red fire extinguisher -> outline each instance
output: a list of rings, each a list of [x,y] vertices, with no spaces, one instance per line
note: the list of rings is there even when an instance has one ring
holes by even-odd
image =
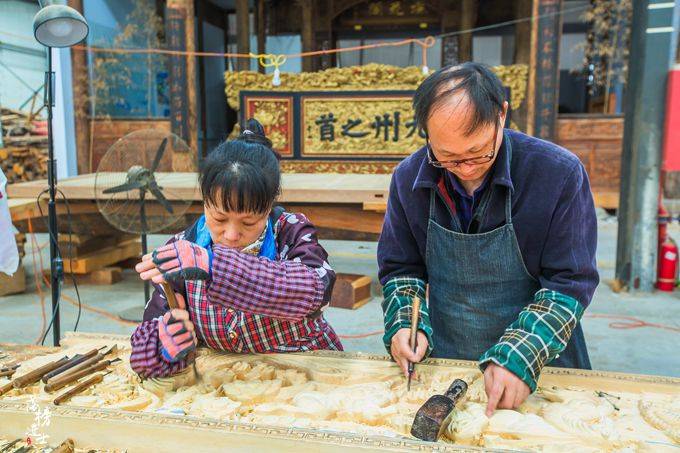
[[[658,254],[657,281],[656,286],[661,291],[672,292],[676,284],[678,267],[678,248],[674,240],[667,235],[667,223],[669,219],[669,215],[663,206],[659,206],[658,239],[659,243]]]

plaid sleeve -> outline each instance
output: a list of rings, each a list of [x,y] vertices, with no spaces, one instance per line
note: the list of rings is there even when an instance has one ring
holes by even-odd
[[[480,357],[479,364],[482,371],[490,361],[506,368],[523,380],[530,388],[532,392],[535,391],[540,373],[544,365],[549,362],[565,349],[574,329],[584,313],[584,309],[577,300],[564,294],[546,289],[541,289],[534,295],[534,302],[530,304],[521,311],[517,320],[508,327],[500,340]]]
[[[180,360],[176,362],[170,362],[164,359],[161,352],[161,344],[158,333],[158,319],[155,319],[147,321],[143,321],[136,329],[132,335],[131,340],[131,345],[132,349],[130,357],[130,363],[131,367],[140,377],[145,378],[166,377],[177,373],[187,366],[187,360]]]
[[[382,305],[384,316],[385,333],[383,339],[386,350],[390,352],[392,338],[399,329],[410,328],[411,324],[413,298],[417,297],[421,299],[418,328],[426,335],[429,344],[426,353],[426,357],[430,355],[433,347],[432,330],[429,315],[429,309],[426,297],[425,283],[422,279],[409,277],[396,277],[389,280],[383,288],[384,299]]]
[[[212,268],[213,276],[207,292],[209,300],[237,310],[282,319],[301,320],[318,310],[324,303],[325,286],[318,272],[298,261],[271,261],[265,258],[245,254],[229,248],[217,245],[213,247],[214,257]]]

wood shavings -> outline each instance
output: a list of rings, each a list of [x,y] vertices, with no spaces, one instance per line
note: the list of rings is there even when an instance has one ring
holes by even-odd
[[[641,414],[645,421],[655,428],[662,431],[676,443],[680,443],[680,397],[676,397],[672,402],[665,404],[657,402],[640,400],[638,406]]]
[[[220,387],[220,393],[225,396],[233,400],[246,404],[262,403],[270,400],[276,396],[281,388],[281,380],[273,380],[271,381],[253,381],[249,382],[243,381],[235,381],[231,383],[225,384]]]
[[[237,409],[241,406],[241,403],[232,400],[226,397],[219,396],[215,393],[210,393],[208,394],[204,394],[196,395],[188,409],[188,415],[221,419],[227,419],[236,413]]]
[[[485,413],[485,406],[478,403],[471,402],[466,404],[462,410],[456,410],[452,415],[451,421],[445,432],[445,436],[449,439],[460,444],[473,445],[481,445],[482,434],[489,424],[489,420]]]

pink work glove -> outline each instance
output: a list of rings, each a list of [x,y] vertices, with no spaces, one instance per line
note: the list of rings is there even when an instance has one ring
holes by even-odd
[[[155,250],[152,255],[153,262],[162,274],[164,279],[169,282],[174,282],[190,280],[206,280],[210,278],[211,272],[211,263],[212,259],[208,250],[191,242],[184,240],[179,240],[166,245]]]
[[[160,318],[158,325],[158,332],[161,343],[161,352],[164,358],[170,362],[175,362],[182,359],[197,346],[197,340],[194,330],[194,326],[189,317],[184,298],[177,292],[175,296],[180,307],[167,312],[164,316]]]

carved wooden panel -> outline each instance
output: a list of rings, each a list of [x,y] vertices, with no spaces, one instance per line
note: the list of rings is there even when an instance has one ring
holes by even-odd
[[[92,132],[94,139],[92,145],[92,153],[91,157],[92,165],[92,172],[96,172],[99,162],[111,145],[128,133],[143,129],[153,129],[170,132],[170,121],[165,119],[151,120],[119,119],[95,119]]]
[[[557,132],[556,143],[570,150],[580,158],[588,173],[596,205],[612,209],[618,207],[618,196],[620,188],[620,176],[623,130],[623,117],[568,116],[570,117],[560,117],[557,122]]]
[[[50,404],[55,395],[46,393],[40,384],[10,391],[0,398],[0,444],[23,436],[33,421],[31,402],[52,412],[51,425],[37,427],[53,439],[73,438],[79,448],[112,448],[130,451],[218,451],[226,445],[233,451],[308,451],[339,452],[367,450],[414,451],[489,451],[653,451],[665,446],[672,450],[680,445],[680,419],[676,416],[680,403],[677,390],[680,379],[660,376],[646,376],[548,367],[543,371],[537,391],[517,410],[498,410],[489,419],[483,414],[487,401],[482,377],[474,361],[434,359],[418,364],[414,387],[407,393],[405,379],[397,365],[384,355],[325,351],[297,354],[226,354],[199,348],[196,366],[202,378],[198,384],[191,368],[169,378],[140,380],[128,366],[129,337],[103,334],[66,334],[62,350],[24,362],[19,371],[22,375],[63,356],[117,344],[120,349],[114,354],[123,359],[103,381],[58,408]],[[431,394],[441,394],[455,378],[466,380],[469,387],[437,445],[418,441],[408,434],[415,412]],[[0,377],[0,386],[9,380]]]

